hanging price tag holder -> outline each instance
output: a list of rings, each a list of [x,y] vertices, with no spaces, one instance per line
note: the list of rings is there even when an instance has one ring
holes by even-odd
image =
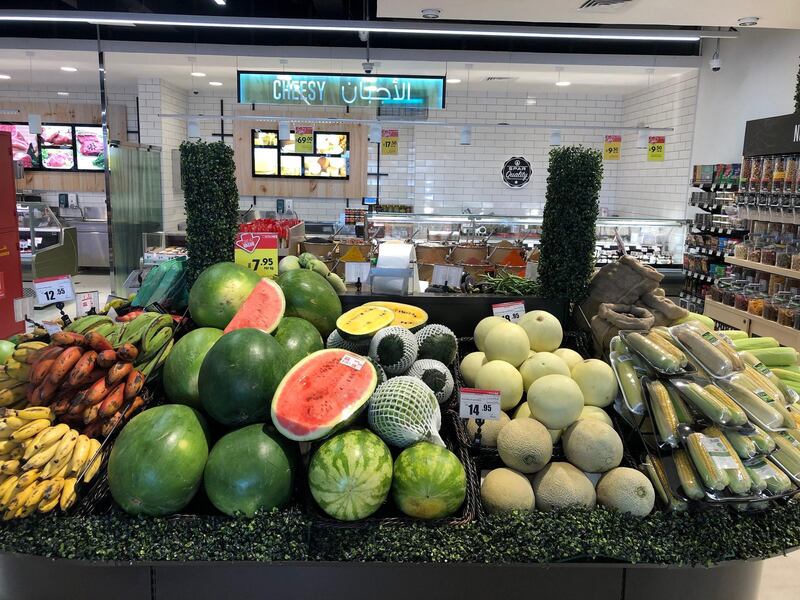
[[[37,305],[44,306],[57,302],[68,302],[74,300],[75,296],[71,276],[66,275],[34,279],[33,281]]]
[[[513,301],[504,303],[494,304],[492,306],[493,315],[503,318],[513,323],[518,322],[522,316],[526,313],[525,306],[523,301]]]
[[[460,394],[459,417],[465,419],[498,420],[501,410],[501,395],[499,391],[491,390],[483,390],[468,388],[460,388]]]
[[[463,272],[463,268],[459,266],[434,265],[430,283],[432,285],[453,287],[456,288],[460,286]]]
[[[94,309],[95,313],[100,308],[99,301],[99,291],[90,291],[88,292],[82,292],[78,293],[76,301],[76,313],[78,317],[87,315]]]
[[[278,273],[278,237],[277,233],[259,232],[239,232],[236,238],[234,252],[234,262],[251,269],[263,277],[276,277]]]

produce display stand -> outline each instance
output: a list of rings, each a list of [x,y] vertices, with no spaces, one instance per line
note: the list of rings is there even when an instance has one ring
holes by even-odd
[[[114,509],[63,516],[44,516],[9,522],[0,527],[0,597],[33,600],[67,597],[87,600],[252,598],[390,600],[432,596],[445,600],[481,595],[512,600],[535,597],[542,600],[587,597],[595,599],[665,600],[677,597],[729,600],[756,600],[763,560],[800,546],[800,505],[796,500],[777,504],[762,512],[740,513],[718,508],[686,513],[656,512],[642,519],[601,508],[491,515],[456,524],[383,520],[356,527],[333,527],[321,522],[298,502],[288,508],[248,519],[234,519],[214,514],[181,515],[162,518],[134,518]],[[410,297],[380,296],[384,300],[412,302],[428,311],[432,320],[452,328],[460,336],[469,336],[474,323],[491,313],[491,305],[518,298],[473,294],[429,294]],[[567,303],[537,298],[523,298],[527,310],[544,309],[566,322]],[[348,294],[341,297],[345,309],[375,298],[370,294]]]

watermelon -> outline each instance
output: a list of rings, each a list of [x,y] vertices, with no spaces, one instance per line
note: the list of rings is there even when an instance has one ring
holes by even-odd
[[[393,499],[400,510],[408,516],[423,519],[435,519],[449,516],[460,507],[466,497],[466,474],[463,466],[455,454],[440,446],[427,442],[420,442],[403,451],[397,458],[394,465],[394,479],[392,487]]]
[[[272,336],[257,329],[247,328],[233,331],[222,336],[207,353],[200,369],[198,382],[199,394],[203,409],[215,420],[223,425],[234,426],[267,421],[270,403],[280,381],[289,369],[284,348]]]
[[[324,442],[314,454],[309,465],[308,478],[310,490],[316,502],[325,513],[338,520],[353,521],[367,517],[376,511],[385,501],[391,488],[392,476],[392,459],[390,451],[380,438],[368,430],[356,429],[339,434]]]
[[[117,504],[127,512],[134,515],[162,516],[172,514],[184,508],[194,496],[201,482],[208,453],[208,446],[205,429],[205,422],[198,412],[185,405],[167,404],[143,411],[126,424],[112,448],[108,463],[108,484],[112,495]]]
[[[388,375],[400,375],[406,372],[417,359],[418,353],[418,347],[414,334],[405,328],[398,326],[391,326],[382,329],[375,334],[370,343],[369,350],[369,357],[381,364]]]
[[[220,330],[215,328],[199,328],[181,337],[172,350],[167,358],[163,368],[163,382],[165,394],[171,403],[183,404],[196,408],[201,408],[198,389],[198,380],[200,368],[204,358],[208,351],[224,333]]]
[[[295,317],[285,317],[281,321],[277,329],[273,334],[275,338],[284,348],[288,365],[292,367],[305,357],[324,348],[323,340],[317,329],[306,320]]]
[[[278,326],[284,314],[286,304],[282,289],[275,282],[268,278],[262,278],[241,306],[225,329],[224,333],[243,328],[252,328],[259,329],[267,333],[272,333]]]
[[[452,331],[448,328],[442,325],[436,324],[431,324],[424,327],[415,334],[416,339],[419,350],[418,355],[418,359],[430,359],[437,360],[446,365],[452,364],[456,357],[458,348],[457,339]]]
[[[367,359],[340,349],[328,349],[315,352],[298,363],[285,375],[273,397],[271,411],[273,423],[282,435],[290,439],[298,441],[309,441],[323,438],[352,421],[364,408],[377,384],[377,372]]]
[[[336,321],[342,313],[342,309],[340,299],[329,283],[319,274],[309,270],[303,269],[288,271],[279,275],[276,281],[283,290],[286,301],[285,316],[301,317],[313,324],[325,339],[336,328]]]
[[[407,373],[408,376],[419,378],[434,392],[439,403],[444,402],[449,399],[453,392],[454,388],[454,381],[449,369],[442,363],[438,361],[430,359],[422,359],[413,363]]]
[[[251,270],[238,264],[227,262],[221,262],[213,265],[205,269],[199,276],[192,287],[189,294],[189,308],[193,321],[201,327],[212,327],[224,330],[261,279],[258,274]]]
[[[270,510],[287,505],[292,493],[294,473],[298,460],[298,450],[295,444],[288,442],[266,425],[260,423],[247,426],[227,434],[216,443],[209,454],[204,473],[204,487],[208,497],[217,509],[228,515],[243,514],[251,519],[258,509]]]

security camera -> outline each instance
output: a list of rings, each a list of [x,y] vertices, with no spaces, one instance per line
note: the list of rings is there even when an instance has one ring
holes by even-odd
[[[196,89],[192,89],[192,94],[196,96],[200,94],[200,93],[199,89],[195,88]]]
[[[372,62],[368,62],[368,61],[362,63],[362,67],[365,74],[371,74],[375,68],[375,64]]]
[[[720,58],[718,54],[715,54],[709,62],[710,67],[713,72],[717,72],[721,71],[722,67],[722,63]]]
[[[358,32],[359,38],[361,42],[366,43],[369,39],[369,31],[366,31],[362,30]]]

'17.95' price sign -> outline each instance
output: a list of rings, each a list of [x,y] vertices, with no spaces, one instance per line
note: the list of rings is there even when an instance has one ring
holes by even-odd
[[[501,409],[501,395],[499,391],[489,390],[483,390],[467,388],[460,388],[460,395],[459,418],[467,419],[498,420]]]
[[[278,273],[278,237],[276,233],[258,232],[242,232],[237,234],[234,251],[234,262],[251,269],[265,277],[276,277]]]

